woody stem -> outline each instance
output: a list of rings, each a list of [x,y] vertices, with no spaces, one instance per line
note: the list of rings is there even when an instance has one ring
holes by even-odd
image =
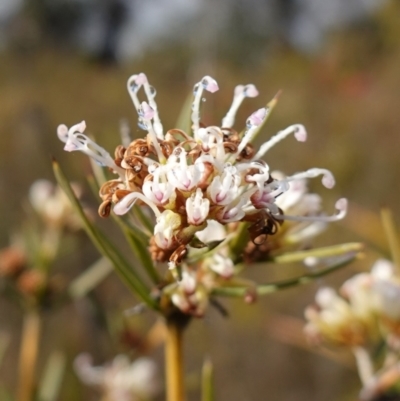
[[[39,344],[41,325],[41,320],[37,310],[31,310],[26,313],[24,317],[20,352],[19,369],[19,383],[17,401],[32,401],[33,399],[35,387],[35,375]]]
[[[166,331],[165,354],[166,384],[167,401],[185,401],[184,386],[183,359],[183,332],[186,324],[175,317],[168,317],[166,321]]]

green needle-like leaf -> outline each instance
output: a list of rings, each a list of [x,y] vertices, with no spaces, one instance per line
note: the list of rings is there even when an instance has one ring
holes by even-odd
[[[277,263],[289,263],[303,261],[306,257],[311,257],[319,259],[330,257],[343,255],[352,252],[361,252],[364,248],[364,244],[360,243],[347,243],[343,244],[325,247],[317,248],[309,250],[292,252],[273,257],[270,261]]]
[[[232,240],[230,244],[231,254],[241,256],[245,247],[249,240],[249,234],[248,230],[249,224],[245,222],[238,223],[238,227],[235,233],[236,234],[234,238]],[[233,261],[236,262],[238,261]]]
[[[145,269],[147,273],[154,283],[160,282],[158,273],[155,268],[153,262],[147,249],[149,241],[149,237],[143,232],[138,228],[134,227],[127,221],[121,217],[119,217],[114,214],[112,214],[113,219],[120,227],[127,241]],[[95,194],[98,192],[98,183],[95,177],[89,175],[88,180],[89,184]]]
[[[381,216],[382,222],[387,239],[390,247],[391,255],[393,261],[396,267],[396,268],[400,270],[400,249],[399,240],[396,229],[395,224],[391,210],[387,208],[383,208],[381,211]]]
[[[135,205],[132,209],[134,213],[135,216],[143,226],[150,234],[149,236],[153,233],[154,225],[153,221],[145,214],[140,206]]]
[[[215,399],[214,392],[214,384],[213,369],[213,365],[210,359],[206,358],[203,364],[202,373],[202,396],[201,400],[204,401],[212,401]]]
[[[38,401],[56,401],[59,397],[59,393],[61,388],[62,380],[64,375],[66,364],[66,358],[64,354],[58,351],[54,351],[50,356],[48,360],[46,365],[44,374],[41,381],[39,388],[38,397]]]
[[[189,93],[182,107],[175,125],[175,128],[180,129],[186,133],[189,134],[191,131],[191,127],[192,123],[191,118],[192,109],[193,97],[193,93]]]
[[[131,290],[139,296],[141,300],[151,307],[157,309],[156,301],[149,296],[149,290],[140,277],[111,242],[98,228],[93,225],[84,212],[79,201],[76,197],[70,185],[68,180],[62,171],[58,163],[54,160],[53,165],[55,176],[60,186],[65,192],[70,200],[73,207],[80,217],[84,228],[94,244],[101,253],[111,261],[114,266],[116,271]]]
[[[280,290],[300,285],[306,284],[316,279],[329,274],[347,265],[355,259],[358,253],[354,252],[345,259],[341,258],[341,260],[324,269],[317,271],[305,274],[301,276],[289,279],[257,286],[255,288],[257,295],[265,295],[276,292]],[[212,292],[213,295],[235,297],[243,297],[248,293],[249,289],[248,287],[226,287],[215,288]]]
[[[123,219],[119,217],[115,216],[115,220],[122,230],[129,244],[148,274],[152,281],[156,284],[160,282],[160,278],[149,253],[148,248],[148,240],[146,241],[147,237],[142,234],[139,230],[136,230],[132,227]]]
[[[102,257],[89,267],[80,275],[75,279],[73,280],[69,286],[69,293],[72,298],[76,299],[84,297],[88,293],[92,290],[102,281],[113,271],[113,266],[107,258]]]

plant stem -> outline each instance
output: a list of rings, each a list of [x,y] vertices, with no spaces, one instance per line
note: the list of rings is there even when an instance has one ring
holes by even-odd
[[[167,401],[185,401],[184,388],[183,361],[183,337],[184,325],[178,319],[172,318],[167,318],[166,325],[165,357],[166,381],[166,387]]]
[[[357,365],[358,372],[362,383],[364,387],[369,385],[374,376],[374,370],[371,358],[367,351],[364,347],[354,347],[352,350],[355,356]]]
[[[389,243],[392,259],[396,267],[398,273],[400,270],[400,247],[398,242],[398,238],[396,230],[395,224],[391,210],[387,208],[383,208],[381,211],[381,216],[382,222],[387,239]]]
[[[297,277],[266,284],[257,285],[255,288],[257,295],[267,295],[281,290],[299,285],[307,284],[316,279],[333,272],[345,266],[356,258],[357,253],[349,254],[347,258],[318,271],[305,274]],[[244,296],[249,292],[249,287],[238,286],[222,287],[224,286],[213,289],[212,294],[217,296],[240,297]]]
[[[32,401],[34,396],[35,384],[36,362],[37,360],[40,336],[41,322],[38,311],[34,309],[27,312],[24,317],[20,352],[19,369],[19,383],[17,401]]]

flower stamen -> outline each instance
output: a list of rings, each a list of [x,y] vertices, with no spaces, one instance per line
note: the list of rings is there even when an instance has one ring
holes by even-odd
[[[236,86],[234,91],[234,95],[232,104],[226,115],[222,121],[222,128],[231,128],[235,122],[235,118],[237,111],[245,98],[248,97],[252,98],[258,96],[258,91],[253,84],[249,84],[245,86],[241,85]]]
[[[212,93],[213,93],[219,90],[217,82],[213,78],[209,76],[204,76],[201,81],[197,83],[194,87],[194,100],[192,106],[192,115],[191,117],[193,125],[192,128],[195,135],[199,129],[200,125],[200,105],[202,98],[203,91],[204,89]]]
[[[296,124],[291,126],[290,126],[284,130],[280,131],[274,136],[270,138],[267,142],[261,145],[259,150],[254,157],[254,159],[259,159],[263,157],[267,152],[270,149],[282,140],[291,134],[294,134],[295,138],[300,142],[306,141],[307,137],[307,133],[304,126],[300,124]]]

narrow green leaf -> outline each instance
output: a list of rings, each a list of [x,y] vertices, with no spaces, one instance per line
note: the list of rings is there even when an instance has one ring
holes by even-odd
[[[317,271],[305,274],[301,276],[280,281],[256,286],[256,291],[258,295],[265,295],[276,292],[280,290],[300,285],[308,284],[309,283],[316,279],[329,274],[349,264],[357,257],[357,253],[355,251],[344,260],[342,259],[338,262],[335,263],[324,269]],[[228,287],[215,288],[212,292],[213,295],[233,297],[243,297],[248,293],[249,287]]]
[[[221,240],[218,241],[214,241],[206,244],[204,244],[204,246],[200,248],[192,247],[188,247],[188,255],[186,261],[189,265],[195,263],[201,259],[207,258],[209,256],[222,244],[225,242]]]
[[[124,271],[127,275],[128,280],[135,286],[134,290],[141,296],[142,300],[152,308],[157,309],[158,306],[155,300],[149,296],[150,291],[149,290],[140,277],[133,269],[130,265],[122,255],[120,251],[115,248],[115,247],[103,233],[99,231],[99,236],[104,244],[106,244],[109,252],[110,258],[113,262],[115,267],[120,267],[120,271]]]
[[[214,401],[215,398],[214,393],[214,384],[213,365],[210,359],[206,358],[203,364],[202,373],[202,396],[201,400],[204,401]]]
[[[347,243],[325,247],[317,248],[309,250],[292,252],[273,257],[270,261],[277,263],[288,263],[302,261],[308,257],[314,257],[318,259],[323,258],[338,256],[345,254],[349,252],[361,252],[364,248],[364,244],[360,243]]]
[[[97,187],[97,191],[95,192],[98,192],[98,190],[102,185],[104,183],[107,181],[107,178],[104,171],[104,167],[101,166],[97,163],[91,158],[89,158],[91,165],[92,170],[94,177],[95,182]]]
[[[180,129],[186,133],[190,135],[192,122],[191,119],[192,108],[193,98],[193,93],[189,93],[184,102],[180,112],[174,128]]]
[[[56,401],[59,397],[62,381],[65,372],[66,364],[66,358],[64,354],[58,351],[54,351],[50,356],[47,362],[44,373],[39,386],[38,395],[38,401]]]
[[[381,216],[382,222],[386,236],[387,240],[389,244],[391,255],[393,261],[398,270],[400,271],[400,250],[399,239],[396,228],[393,216],[391,210],[387,208],[383,208],[381,211]]]
[[[240,259],[240,257],[249,240],[249,234],[248,230],[249,224],[244,222],[240,223],[239,224],[237,230],[236,230],[234,239],[231,241],[230,246],[231,251],[233,255],[238,255]],[[236,262],[238,261],[233,261]]]
[[[10,343],[11,338],[9,334],[5,332],[0,332],[0,367],[2,362],[2,361]]]
[[[102,281],[113,271],[113,266],[111,262],[106,258],[102,257],[93,264],[88,268],[80,275],[70,283],[68,292],[72,298],[77,299],[84,297],[88,293],[92,290]]]
[[[135,230],[127,224],[127,222],[121,218],[115,216],[115,220],[120,226],[129,244],[148,274],[152,281],[156,284],[160,282],[160,278],[158,273],[151,258],[150,254],[147,248],[148,244],[144,239],[139,230]]]
[[[131,224],[121,217],[119,217],[112,213],[112,216],[114,220],[120,227],[127,241],[141,262],[147,273],[153,281],[155,283],[160,282],[158,273],[155,268],[153,262],[147,249],[149,241],[149,237],[143,232],[138,228],[132,227]],[[89,176],[88,179],[89,184],[96,194],[98,192],[98,188],[96,180],[93,176]]]
[[[145,214],[140,206],[136,205],[132,208],[135,216],[140,222],[150,235],[153,233],[154,225],[154,224],[149,217]]]
[[[149,238],[140,228],[133,226],[129,220],[127,220],[112,213],[112,217],[117,224],[119,225],[122,230],[124,230],[131,235],[138,241],[139,241],[143,244],[141,245],[147,246],[149,243]]]
[[[122,255],[105,235],[96,227],[92,223],[87,217],[83,210],[79,201],[76,197],[66,177],[57,162],[54,160],[53,165],[55,176],[60,186],[65,192],[70,200],[72,205],[82,220],[83,226],[92,241],[99,251],[113,263],[116,271],[131,290],[135,293],[147,304],[151,307],[156,309],[157,305],[154,299],[150,297],[149,290],[138,275],[129,264]]]

